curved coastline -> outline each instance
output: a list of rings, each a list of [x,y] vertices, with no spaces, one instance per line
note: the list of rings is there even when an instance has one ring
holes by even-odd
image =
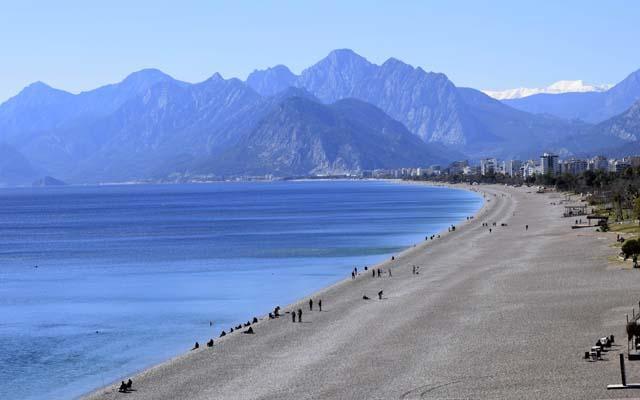
[[[120,380],[125,380],[132,376],[135,383],[139,376],[146,374],[151,371],[166,367],[181,361],[188,360],[194,353],[190,350],[162,362],[133,372],[129,375],[123,376],[104,386],[97,388],[78,397],[82,399],[99,399],[106,395],[116,393]],[[368,267],[372,269],[388,269],[406,259],[421,253],[452,233],[444,230],[433,235],[440,235],[439,239],[420,241],[408,246],[394,255],[394,260],[386,260]],[[303,297],[283,307],[283,310],[304,308],[309,298],[321,298],[329,292],[339,290],[350,283],[351,279],[347,277]],[[417,182],[397,180],[380,180],[376,180],[400,184],[422,185],[433,187],[445,187],[451,189],[471,192],[482,198],[477,187],[465,184],[446,185],[429,182]],[[473,222],[487,213],[491,206],[483,197],[482,205],[469,219],[461,220],[455,223],[457,230]],[[240,330],[236,331],[221,338],[214,338],[215,346],[220,346],[229,341],[242,337]],[[258,323],[251,324],[255,327],[260,328],[261,324],[269,323],[268,313],[258,316]],[[200,350],[210,350],[201,346]],[[282,318],[289,317],[285,314]],[[362,270],[358,275],[362,275]]]

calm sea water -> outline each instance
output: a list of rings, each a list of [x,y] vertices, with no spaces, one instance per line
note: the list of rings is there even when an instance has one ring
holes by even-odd
[[[0,189],[0,386],[3,390],[2,398],[29,399],[68,399],[189,349],[197,339],[201,344],[224,329],[270,311],[277,304],[284,305],[349,275],[352,268],[375,263],[473,213],[483,204],[481,198],[472,193],[442,188],[371,181],[336,181],[324,182],[230,183],[199,185],[157,185]]]

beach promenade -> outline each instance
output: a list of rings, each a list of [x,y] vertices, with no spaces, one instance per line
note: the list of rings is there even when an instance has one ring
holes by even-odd
[[[125,394],[117,392],[117,385],[110,385],[87,396],[91,399],[427,399],[481,398],[492,399],[586,399],[640,397],[640,390],[608,392],[605,385],[619,382],[618,353],[627,347],[623,317],[640,298],[640,273],[609,266],[611,234],[596,233],[591,229],[570,229],[573,220],[561,218],[562,206],[550,204],[559,200],[529,188],[507,188],[495,185],[476,188],[487,195],[484,209],[472,220],[456,227],[455,232],[444,233],[440,239],[426,241],[379,266],[385,272],[379,279],[358,265],[358,279],[347,279],[293,305],[282,305],[282,317],[272,320],[263,317],[254,327],[255,335],[236,333],[215,341],[214,348],[202,347],[132,377],[135,391]],[[605,361],[587,362],[581,357],[601,336],[615,334],[617,346],[604,356]],[[303,322],[294,324],[284,311],[303,309]],[[640,383],[640,368],[630,365],[627,381]],[[308,298],[322,299],[323,311],[308,311]],[[413,266],[419,266],[419,274],[412,274]],[[376,294],[381,290],[385,291],[381,301]],[[276,306],[265,303],[265,312]]]

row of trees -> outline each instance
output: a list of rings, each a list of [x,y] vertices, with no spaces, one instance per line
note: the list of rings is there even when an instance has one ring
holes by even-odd
[[[622,220],[628,218],[640,219],[640,168],[628,168],[619,173],[599,170],[595,171],[589,170],[577,175],[565,174],[554,176],[537,174],[528,178],[512,177],[501,174],[474,175],[450,174],[435,176],[425,176],[411,178],[419,180],[432,180],[453,183],[476,183],[527,185],[552,187],[560,191],[567,191],[579,194],[590,194],[591,204],[600,204],[612,210],[617,220]]]

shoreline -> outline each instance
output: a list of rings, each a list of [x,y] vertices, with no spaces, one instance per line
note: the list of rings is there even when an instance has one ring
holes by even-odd
[[[399,179],[371,179],[377,181],[398,184],[420,185],[434,187],[443,187],[456,190],[462,190],[474,193],[482,200],[482,205],[473,215],[467,216],[474,218],[461,220],[455,224],[456,228],[462,227],[472,222],[484,214],[488,208],[487,201],[475,187],[464,183],[452,185],[438,185],[428,181],[420,182],[407,181]],[[134,371],[128,375],[124,375],[110,383],[96,388],[77,397],[81,399],[92,399],[104,392],[119,385],[119,381],[128,379],[128,377],[135,377],[148,371],[153,370],[189,357],[193,352],[186,351],[159,363]],[[432,240],[424,240],[409,245],[394,255],[394,262],[399,262],[406,258],[422,251],[453,232],[443,231],[433,233],[441,238]],[[352,281],[346,276],[345,278],[333,283],[282,307],[284,309],[295,308],[304,308],[308,299],[320,297],[331,290],[336,290]],[[223,337],[213,338],[216,346],[243,334],[237,330]],[[371,269],[384,268],[389,269],[392,261],[388,259],[377,264],[368,267],[367,274]],[[261,322],[269,322],[268,313],[257,316],[258,322],[251,325],[259,327]],[[362,275],[364,271],[359,271],[358,275]],[[287,315],[282,315],[281,318],[289,317]],[[200,349],[204,348],[202,344]]]
[[[199,349],[148,369],[133,377],[135,391],[126,398],[162,400],[181,398],[200,400],[217,398],[232,399],[262,399],[359,398],[374,399],[505,398],[533,399],[546,398],[615,398],[621,395],[606,390],[607,384],[620,382],[617,352],[624,351],[625,315],[637,300],[640,275],[628,270],[610,269],[611,234],[571,229],[572,220],[562,217],[562,206],[556,203],[557,193],[536,194],[527,189],[481,184],[475,188],[487,196],[484,208],[471,220],[456,226],[456,231],[442,234],[440,239],[411,248],[380,264],[380,268],[392,267],[393,277],[358,276],[355,280],[345,279],[315,294],[323,299],[323,312],[308,312],[303,299],[282,310],[305,309],[304,323],[293,323],[286,317],[255,325],[255,335],[237,334],[218,342],[212,349]],[[598,337],[613,335],[619,340],[601,362],[589,362],[582,357]],[[87,399],[122,399],[112,386],[94,391]],[[640,366],[627,364],[628,376],[640,376]],[[412,265],[420,266],[419,274],[412,273]],[[637,391],[628,391],[622,394],[639,396]],[[375,294],[384,289],[382,300]]]

